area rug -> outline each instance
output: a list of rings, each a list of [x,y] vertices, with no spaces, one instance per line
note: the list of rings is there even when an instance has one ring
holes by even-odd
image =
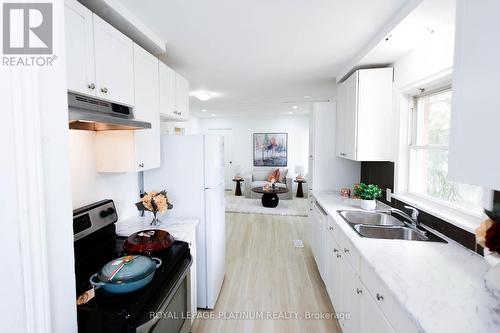
[[[308,216],[308,202],[307,198],[298,198],[294,197],[293,200],[280,200],[278,206],[275,208],[267,208],[262,206],[261,199],[250,199],[243,196],[235,196],[234,192],[226,191],[226,213],[264,214],[288,216]]]

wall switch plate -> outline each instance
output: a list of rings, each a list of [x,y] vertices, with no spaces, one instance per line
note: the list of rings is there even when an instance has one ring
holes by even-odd
[[[390,188],[387,188],[386,191],[386,201],[390,203],[391,203],[392,197],[392,192]]]

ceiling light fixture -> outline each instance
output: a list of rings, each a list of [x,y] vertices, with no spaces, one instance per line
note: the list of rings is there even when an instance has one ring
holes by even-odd
[[[299,106],[295,105],[291,107],[294,109],[298,109],[298,107]]]
[[[213,93],[206,91],[199,91],[201,92],[196,92],[192,94],[201,101],[206,101],[210,100],[213,96]]]
[[[206,112],[207,110],[206,109],[202,109],[202,112]]]
[[[215,114],[211,114],[211,117],[215,117]]]
[[[287,113],[291,114],[290,115],[294,113],[291,111]]]
[[[307,95],[305,95],[304,98],[307,99],[311,98],[311,96]]]

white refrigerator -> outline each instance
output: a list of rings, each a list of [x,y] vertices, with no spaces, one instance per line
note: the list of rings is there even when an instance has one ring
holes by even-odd
[[[163,135],[161,139],[161,168],[150,170],[144,172],[144,191],[165,190],[174,208],[166,213],[171,217],[196,218],[200,220],[196,232],[197,242],[197,303],[198,308],[213,309],[221,289],[225,272],[225,208],[224,185],[224,144],[222,136],[210,135]]]

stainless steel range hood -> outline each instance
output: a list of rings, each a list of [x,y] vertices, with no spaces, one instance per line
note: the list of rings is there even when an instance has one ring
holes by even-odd
[[[125,106],[101,100],[72,93],[68,93],[69,128],[72,129],[100,131],[107,130],[134,130],[151,128],[151,123],[135,119],[133,113],[132,108]]]

